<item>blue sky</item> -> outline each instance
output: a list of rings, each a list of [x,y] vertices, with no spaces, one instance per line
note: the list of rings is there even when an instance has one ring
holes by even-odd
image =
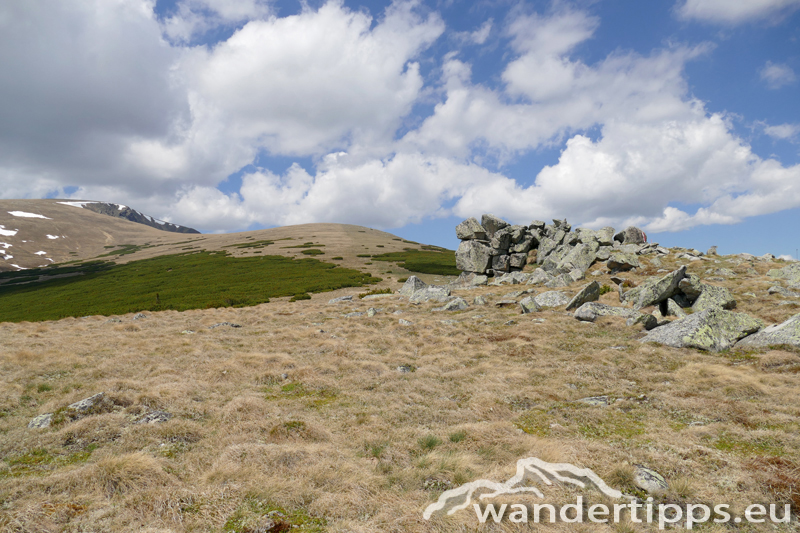
[[[717,244],[723,253],[747,252],[795,255],[800,243],[791,229],[800,223],[800,0],[504,1],[358,2],[231,0],[78,0],[68,3],[45,0],[13,0],[0,6],[0,195],[6,198],[68,197],[125,203],[160,218],[212,232],[228,232],[310,222],[344,222],[384,229],[410,239],[455,248],[454,225],[464,218],[490,212],[516,223],[557,217],[590,227],[639,225],[658,243],[704,248]]]

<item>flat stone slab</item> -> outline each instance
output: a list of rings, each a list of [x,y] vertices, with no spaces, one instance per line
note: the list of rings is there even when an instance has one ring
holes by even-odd
[[[800,347],[800,314],[797,314],[780,324],[770,326],[754,334],[744,338],[736,344],[735,348],[767,348],[771,346],[789,346]]]
[[[538,295],[534,298],[535,302],[541,307],[554,307],[565,306],[570,302],[570,298],[564,293],[560,291],[548,291]]]
[[[643,338],[639,342],[651,342],[681,348],[692,348],[715,352],[730,348],[741,339],[759,330],[763,325],[762,321],[743,313],[739,313],[713,308],[693,314],[684,318],[656,328]]]

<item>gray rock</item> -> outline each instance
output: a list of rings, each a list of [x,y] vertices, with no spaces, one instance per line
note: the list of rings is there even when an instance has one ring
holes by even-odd
[[[672,298],[660,303],[661,310],[661,314],[665,316],[674,316],[682,318],[688,315],[683,310],[680,305]]]
[[[530,278],[530,274],[519,272],[510,272],[495,278],[491,285],[507,285],[522,284],[527,282]]]
[[[595,233],[598,244],[602,246],[610,246],[613,244],[615,231],[613,227],[604,227],[599,230]]]
[[[565,305],[570,302],[570,298],[564,293],[560,291],[548,291],[538,295],[534,298],[535,302],[541,307],[557,307]]]
[[[473,300],[473,305],[486,305],[487,302],[484,296],[476,296]]]
[[[443,307],[438,308],[434,308],[433,311],[460,311],[464,310],[468,308],[468,304],[462,297],[457,297],[447,302]]]
[[[585,279],[585,271],[581,270],[582,269],[575,268],[565,275],[568,276],[571,282],[576,282]]]
[[[482,225],[473,217],[472,217],[465,220],[456,226],[456,235],[459,240],[486,240],[487,238],[486,231]]]
[[[459,270],[483,274],[490,267],[491,257],[491,248],[481,241],[471,240],[461,242],[456,252],[456,265]]]
[[[600,246],[596,253],[596,260],[601,261],[607,261],[611,256],[613,249],[611,246]]]
[[[703,284],[701,293],[692,306],[693,311],[696,312],[712,308],[731,309],[736,308],[736,301],[730,291],[726,288]]]
[[[634,317],[639,317],[640,313],[629,308],[617,307],[595,302],[587,302],[579,307],[575,312],[573,316],[577,319],[583,321],[588,321],[593,322],[598,316],[615,316],[627,318]]]
[[[715,308],[699,312],[657,328],[639,341],[646,343],[657,343],[679,348],[694,348],[702,350],[716,352],[730,348],[739,340],[759,330],[763,325],[762,321],[743,313],[737,313]]]
[[[39,415],[34,418],[28,423],[27,427],[31,429],[41,429],[49,427],[52,421],[53,413],[47,413]]]
[[[497,231],[501,229],[509,226],[509,224],[503,220],[493,215],[489,214],[483,214],[481,221],[481,225],[485,230],[488,238],[491,238]]]
[[[541,268],[536,268],[530,275],[527,282],[528,285],[537,285],[546,283],[552,280],[553,276],[545,271]]]
[[[352,295],[348,295],[346,296],[342,296],[334,298],[329,300],[328,304],[334,304],[345,301],[352,301],[353,297]]]
[[[652,266],[658,267],[662,267],[663,265],[662,261],[657,257],[654,257],[649,260],[649,261]]]
[[[588,302],[593,302],[598,300],[600,296],[600,286],[597,281],[593,281],[582,288],[566,305],[566,310],[577,308]]]
[[[534,230],[534,229],[539,230],[544,230],[546,224],[544,221],[538,220],[533,220],[529,226],[529,229]]]
[[[404,326],[409,326],[414,324],[410,321],[403,319],[399,319],[399,325]]]
[[[367,313],[366,313],[368,317],[374,317],[377,313],[378,312],[375,308],[371,307],[369,309],[368,307]]]
[[[142,319],[147,318],[147,315],[143,313],[138,313],[133,316],[133,320],[138,320]]]
[[[352,312],[344,315],[345,318],[350,318],[364,316],[364,313],[362,312]]]
[[[428,285],[416,276],[412,275],[405,282],[399,291],[399,294],[406,296],[411,296],[415,292],[423,289],[427,287]],[[330,301],[333,303],[333,300]]]
[[[605,396],[598,396],[582,398],[576,401],[587,404],[593,406],[609,406],[609,397],[604,395]]]
[[[538,241],[533,235],[529,234],[525,234],[524,238],[518,243],[514,244],[508,249],[512,253],[522,253],[527,254],[534,247],[538,245]]]
[[[614,240],[623,244],[640,244],[646,242],[646,236],[644,232],[638,228],[631,226],[613,236]]]
[[[226,322],[222,322],[214,324],[210,326],[209,325],[209,329],[214,329],[220,327],[224,327],[239,328],[243,327],[239,324],[233,323],[225,321]]]
[[[710,256],[714,256],[718,255],[717,250],[717,246],[712,246],[707,250],[706,255]]]
[[[67,409],[75,413],[86,413],[88,412],[98,405],[104,400],[105,396],[104,391],[69,405]]]
[[[635,468],[633,481],[636,486],[652,495],[659,495],[665,493],[668,489],[668,485],[664,477],[652,469],[636,464]]]
[[[410,302],[415,303],[425,302],[431,300],[443,302],[449,299],[451,291],[447,286],[439,286],[429,285],[422,289],[414,292],[409,299]]]
[[[514,299],[502,299],[496,302],[495,303],[495,307],[501,308],[510,307],[514,307],[519,303]]]
[[[509,255],[510,259],[510,268],[517,268],[522,269],[525,265],[527,261],[527,253],[513,253]]]
[[[510,265],[510,260],[508,255],[497,255],[492,257],[492,269],[496,272],[508,272]]]
[[[784,297],[790,297],[795,298],[800,297],[800,294],[788,290],[788,289],[778,286],[773,286],[768,289],[768,294],[772,295],[773,294],[778,294]]]
[[[537,312],[541,310],[541,306],[536,302],[535,297],[531,296],[526,296],[528,297],[523,298],[519,303],[523,314],[527,314],[533,312]]]
[[[800,347],[800,314],[797,314],[780,324],[770,326],[754,334],[744,338],[736,344],[736,348],[767,348],[773,346],[787,346]]]
[[[688,298],[690,302],[694,302],[699,297],[703,290],[703,285],[701,282],[699,277],[693,274],[686,274],[684,278],[679,283],[679,290]]]
[[[575,269],[585,272],[592,265],[596,258],[596,251],[598,247],[597,243],[585,244],[578,244],[571,249],[558,264],[554,271],[558,273],[568,273]]]
[[[497,230],[490,240],[490,245],[495,255],[498,251],[507,252],[512,242],[512,235],[513,231],[510,226]]]
[[[553,239],[546,237],[542,239],[541,238],[537,252],[537,264],[542,265],[547,258],[561,243]]]
[[[377,294],[367,295],[361,298],[362,301],[377,300],[389,298],[392,298],[396,295],[388,293],[383,293],[385,294]]]
[[[638,268],[640,265],[638,258],[632,253],[618,252],[614,252],[609,256],[607,263],[608,268],[613,271],[626,271],[634,268]]]
[[[626,320],[626,326],[632,327],[641,324],[645,330],[649,331],[659,326],[660,325],[657,318],[651,314],[641,313],[637,313],[637,315],[631,317]]]
[[[560,288],[569,286],[573,281],[572,277],[568,274],[562,274],[555,277],[543,285],[549,288]]]
[[[488,282],[488,276],[471,272],[462,272],[456,279],[449,284],[452,288],[473,288],[479,286],[486,285]]]
[[[153,411],[148,413],[140,418],[134,423],[139,424],[149,424],[162,423],[167,421],[171,419],[173,415],[165,411]]]
[[[635,310],[659,303],[675,295],[678,291],[678,283],[684,278],[687,267],[683,266],[678,269],[658,279],[654,278],[650,278],[641,285],[630,290],[624,293],[623,298],[628,302],[632,302]]]

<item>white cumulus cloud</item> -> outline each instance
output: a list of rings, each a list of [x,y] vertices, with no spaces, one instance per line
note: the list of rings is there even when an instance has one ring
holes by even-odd
[[[768,60],[765,65],[760,71],[760,76],[763,81],[767,83],[768,87],[772,89],[778,89],[784,86],[792,84],[796,81],[796,75],[792,68],[784,64],[776,64]]]
[[[682,18],[699,20],[707,22],[735,25],[755,20],[787,13],[800,7],[800,0],[685,0],[678,8],[678,13]]]

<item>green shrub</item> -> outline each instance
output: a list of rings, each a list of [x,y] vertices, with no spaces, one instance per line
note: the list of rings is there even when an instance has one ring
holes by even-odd
[[[335,260],[339,261],[345,259],[341,256],[337,256],[332,258],[331,259],[331,260]]]
[[[605,284],[601,286],[600,289],[599,293],[601,296],[605,294],[613,291],[613,289],[608,285]]]
[[[432,450],[442,443],[441,439],[434,435],[430,434],[418,439],[418,444],[420,448],[426,451],[430,451]]]
[[[315,256],[318,255],[322,255],[325,253],[321,250],[317,249],[306,249],[301,252],[302,254]]]
[[[429,249],[423,250],[418,250],[407,248],[402,252],[391,252],[372,256],[372,261],[384,261],[395,262],[401,267],[412,272],[425,273],[439,275],[458,275],[462,272],[456,268],[455,257],[454,251],[436,247],[429,247]]]
[[[374,289],[367,292],[361,293],[358,295],[359,299],[363,299],[365,296],[383,294],[391,294],[393,293],[392,289],[388,288],[383,288],[385,289]]]
[[[301,294],[296,294],[291,297],[290,302],[294,302],[300,300],[310,300],[312,296],[307,293],[299,293]]]
[[[99,261],[25,270],[24,276],[49,276],[72,273],[72,276],[20,285],[0,284],[0,321],[26,321],[57,320],[68,316],[117,315],[140,311],[183,310],[218,307],[247,306],[268,302],[270,298],[322,292],[377,283],[383,280],[366,273],[309,258],[297,259],[273,255],[234,257],[225,252],[203,252],[162,256],[120,264]],[[15,280],[17,272],[0,273],[0,280]]]

